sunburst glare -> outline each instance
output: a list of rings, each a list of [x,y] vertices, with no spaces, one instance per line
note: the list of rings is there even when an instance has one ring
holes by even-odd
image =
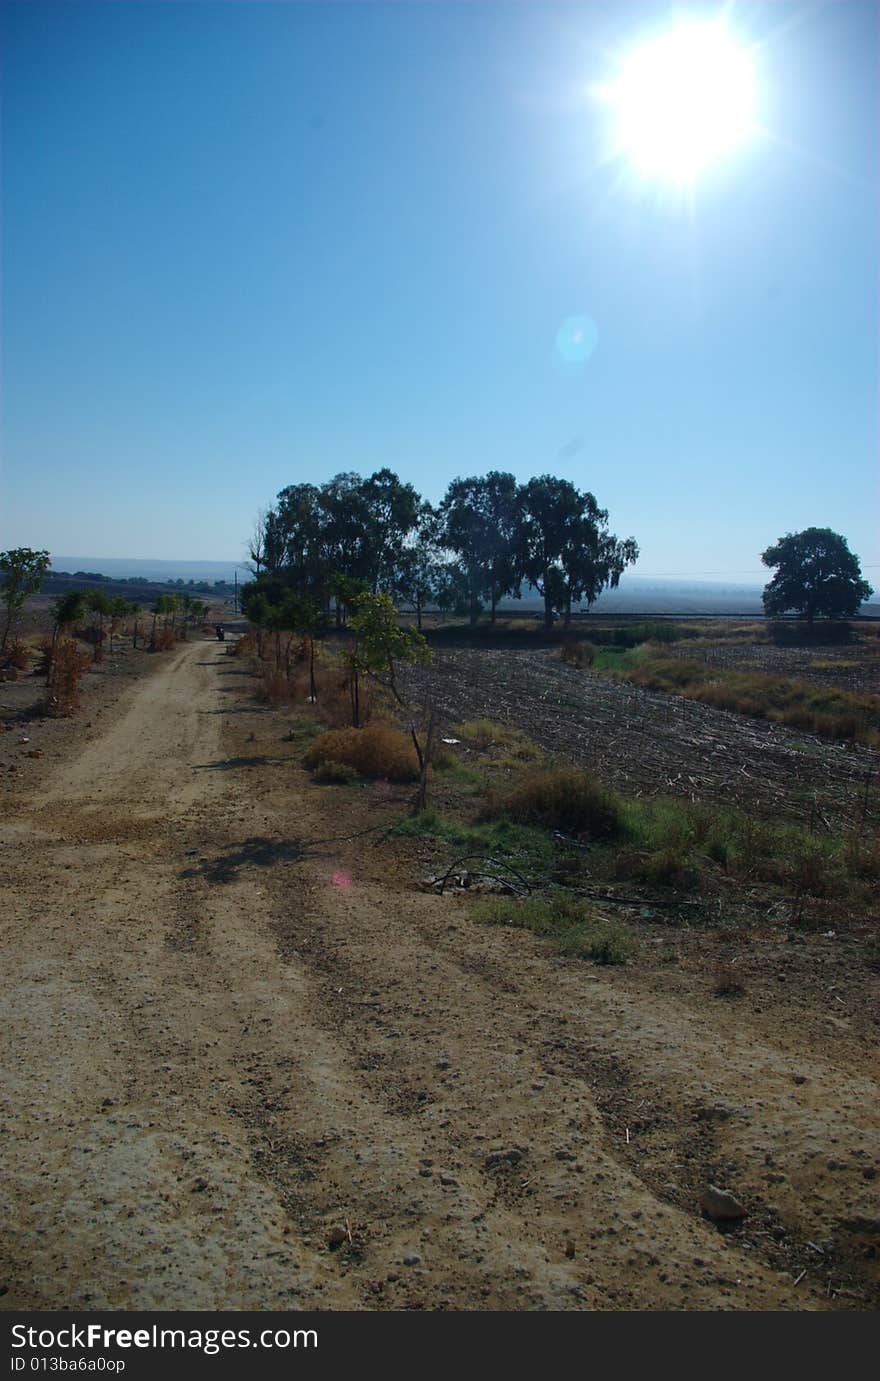
[[[751,54],[735,38],[724,20],[681,23],[638,48],[623,61],[618,77],[600,89],[599,95],[616,113],[615,150],[629,157],[641,175],[672,183],[689,185],[714,161],[743,141],[754,127],[755,85]]]

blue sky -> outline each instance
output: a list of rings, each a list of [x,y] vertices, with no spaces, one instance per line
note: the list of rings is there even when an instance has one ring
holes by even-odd
[[[620,535],[635,535],[643,552],[635,572],[765,577],[757,554],[784,532],[814,524],[842,531],[878,586],[878,178],[880,7],[874,0],[733,5],[729,25],[754,51],[760,131],[709,169],[685,198],[606,155],[610,113],[592,94],[621,56],[674,21],[676,10],[660,1],[559,4],[36,3],[2,5],[2,443],[0,543],[106,556],[239,560],[256,514],[285,484],[389,465],[436,502],[453,476],[509,468],[520,478],[555,472],[594,492]],[[586,317],[595,325],[595,347],[585,363],[565,363],[556,346],[567,319]],[[714,15],[718,6],[687,5],[688,14]]]

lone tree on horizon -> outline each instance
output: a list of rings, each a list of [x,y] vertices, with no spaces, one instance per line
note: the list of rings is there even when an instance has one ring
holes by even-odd
[[[767,566],[776,569],[776,573],[765,588],[762,597],[767,617],[779,617],[791,610],[812,624],[814,617],[843,618],[855,615],[861,603],[875,592],[862,577],[859,558],[849,550],[846,539],[828,528],[811,527],[799,533],[789,533],[763,552],[760,560]]]

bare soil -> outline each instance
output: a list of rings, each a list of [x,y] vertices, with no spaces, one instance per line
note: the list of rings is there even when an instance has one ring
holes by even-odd
[[[526,932],[476,925],[467,899],[417,891],[431,851],[378,830],[406,812],[406,794],[390,786],[319,787],[308,779],[282,713],[253,703],[250,670],[218,643],[196,641],[151,662],[155,670],[107,693],[102,713],[30,731],[44,755],[8,775],[0,827],[0,921],[3,931],[2,1021],[8,1048],[0,1113],[5,1134],[0,1282],[4,1309],[826,1310],[866,1308],[877,1301],[877,1106],[869,973],[851,939],[719,936],[646,923],[634,964],[608,970],[557,956]],[[606,682],[601,688],[538,653],[512,665],[483,652],[444,660],[436,681],[450,712],[509,716],[524,692],[528,729],[637,787],[692,771],[706,793],[740,793],[771,811],[797,766],[799,787],[826,791],[830,810],[849,811],[868,759],[817,742],[802,754],[779,729],[751,726],[735,752],[731,716]],[[700,1195],[709,1182],[738,1195],[748,1216],[725,1232],[701,1213]],[[742,999],[712,996],[712,965],[742,949],[748,971]]]

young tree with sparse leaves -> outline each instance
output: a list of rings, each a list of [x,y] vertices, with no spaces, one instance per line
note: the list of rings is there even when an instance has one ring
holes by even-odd
[[[4,653],[13,624],[19,616],[27,598],[39,591],[51,563],[48,551],[23,547],[0,552],[0,573],[4,577],[0,593],[0,597],[7,607],[0,647],[0,657]]]

